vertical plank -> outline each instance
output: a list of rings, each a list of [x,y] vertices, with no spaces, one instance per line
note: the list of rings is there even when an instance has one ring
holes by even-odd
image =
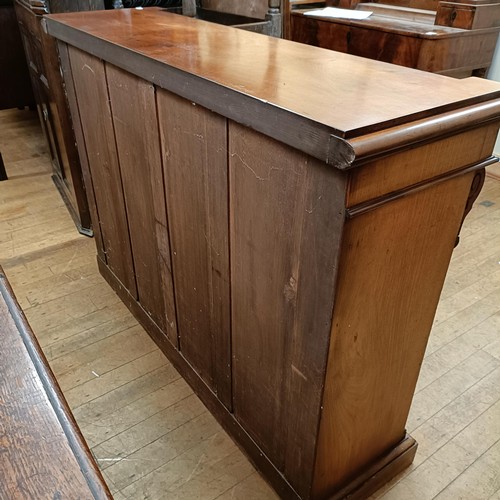
[[[106,70],[113,122],[114,126],[128,219],[138,292],[138,299],[141,305],[167,335],[171,342],[177,345],[177,335],[166,208],[154,85],[110,65],[106,65]]]
[[[349,220],[345,229],[329,356],[317,455],[313,498],[324,498],[353,478],[376,458],[384,454],[404,438],[406,422],[418,375],[439,297],[463,213],[473,174],[469,173],[391,202]]]
[[[172,257],[180,348],[183,355],[229,409],[231,406],[230,297],[229,286],[228,209],[226,119],[165,91],[157,90],[157,101],[162,147],[172,253]]]
[[[278,142],[231,122],[229,129],[230,171],[233,385],[233,404],[236,417],[302,496],[307,497],[311,483],[327,352],[330,335],[338,255],[343,224],[346,181],[342,173]]]
[[[73,47],[69,47],[69,54],[78,106],[94,190],[108,266],[126,288],[133,296],[137,296],[129,233],[117,153],[106,80],[103,63],[98,59]]]
[[[70,109],[72,123],[77,145],[78,155],[82,171],[92,224],[93,231],[96,242],[97,252],[99,257],[103,262],[107,262],[102,233],[93,184],[86,147],[75,89],[69,54],[68,45],[60,41],[57,41],[57,47],[62,70],[65,91]]]

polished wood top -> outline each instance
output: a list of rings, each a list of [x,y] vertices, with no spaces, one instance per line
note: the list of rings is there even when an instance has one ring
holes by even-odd
[[[59,389],[45,358],[14,297],[5,276],[0,268],[0,472],[0,498],[50,498],[109,499],[111,495]]]
[[[477,78],[459,80],[310,46],[180,16],[155,7],[142,10],[130,9],[54,15],[46,17],[48,32],[56,37],[163,87],[286,142],[279,134],[287,135],[285,118],[291,122],[302,120],[288,143],[330,163],[337,164],[337,159],[329,157],[328,133],[338,138],[354,138],[500,97],[500,84]],[[301,138],[301,127],[310,126],[309,137]],[[265,112],[267,125],[258,126],[262,119]],[[324,129],[328,132],[324,138],[317,139]],[[343,169],[345,153],[338,166]],[[308,149],[307,142],[319,143]]]

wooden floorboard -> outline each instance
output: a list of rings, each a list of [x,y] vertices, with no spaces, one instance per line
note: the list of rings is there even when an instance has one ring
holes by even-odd
[[[153,343],[97,272],[94,241],[78,234],[51,179],[49,158],[35,115],[27,111],[0,111],[0,147],[10,180],[0,183],[0,261],[24,310],[116,499],[220,499],[265,500],[277,497]],[[482,193],[462,229],[461,242],[454,254],[433,327],[408,423],[408,429],[420,445],[413,465],[371,497],[392,500],[433,499],[500,500],[500,179],[496,165],[488,176]]]

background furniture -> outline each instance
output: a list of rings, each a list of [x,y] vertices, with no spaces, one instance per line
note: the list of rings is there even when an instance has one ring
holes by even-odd
[[[329,0],[326,4],[351,9],[373,11],[373,15],[364,20],[329,19],[304,16],[304,10],[296,10],[291,13],[291,29],[289,38],[296,41],[351,54],[450,76],[461,77],[473,75],[484,76],[491,63],[500,30],[500,2],[496,0],[465,0],[449,1],[427,0],[423,1],[401,0],[389,0],[384,3],[366,3],[355,0]]]
[[[35,102],[23,49],[21,38],[15,14],[12,0],[0,0],[0,109],[21,108],[27,106],[34,106]]]
[[[119,10],[48,16],[48,32],[57,38],[86,181],[93,189],[90,197],[100,271],[210,409],[284,498],[343,498],[351,493],[363,498],[412,462],[416,443],[405,431],[405,424],[446,271],[465,210],[480,188],[486,166],[497,160],[490,155],[500,123],[500,85],[480,78],[457,80],[328,51],[179,16],[154,8],[137,11]]]
[[[43,32],[40,21],[47,12],[57,12],[87,10],[104,8],[104,0],[16,0],[15,7],[30,73],[32,85],[42,128],[46,137],[53,165],[53,178],[79,231],[83,234],[91,236],[92,232],[87,199],[82,177],[79,157],[76,147],[72,123],[62,82],[56,46],[54,40]]]
[[[85,442],[32,331],[14,296],[5,276],[0,267],[0,392],[2,399],[0,406],[0,420],[2,424],[2,452],[0,456],[0,469],[2,473],[0,484],[0,498],[93,498],[97,500],[112,499],[111,495]]]

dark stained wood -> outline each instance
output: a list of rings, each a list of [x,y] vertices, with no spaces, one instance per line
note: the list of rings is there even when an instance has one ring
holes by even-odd
[[[112,498],[95,462],[75,422],[44,356],[12,293],[5,276],[0,267],[0,375],[0,420],[2,424],[2,452],[0,456],[0,468],[2,475],[0,486],[0,498],[87,498],[103,499]]]
[[[53,170],[53,178],[79,231],[83,234],[92,235],[89,209],[70,116],[60,70],[55,40],[43,32],[41,25],[41,17],[35,14],[31,8],[23,2],[16,0],[16,12],[24,43],[25,50],[30,69],[32,83],[42,126],[48,142],[52,158]]]
[[[291,26],[289,38],[295,41],[426,71],[460,77],[469,76],[479,72],[484,73],[491,64],[500,28],[500,2],[493,2],[488,5],[472,1],[467,6],[454,2],[392,0],[381,3],[360,3],[356,0],[342,0],[338,2],[327,2],[344,8],[362,10],[370,10],[374,13],[366,20],[352,20],[310,17],[304,15],[305,10],[297,10],[291,13]]]
[[[245,451],[250,459],[265,476],[281,498],[292,500],[299,500],[300,498],[282,474],[256,444],[252,438],[221,401],[178,350],[176,350],[172,344],[139,304],[120,283],[107,266],[101,259],[97,258],[98,265],[102,275],[113,289],[147,331],[152,338],[200,398],[210,412],[214,415],[229,434]]]
[[[177,331],[173,293],[170,254],[163,179],[154,88],[151,84],[108,65],[106,69],[110,103],[126,206],[139,302],[176,346],[177,343]]]
[[[182,354],[224,403],[227,407],[231,409],[231,372],[229,279],[227,156],[227,143],[226,120],[220,116],[164,91],[159,91],[157,96],[159,123],[162,145],[165,183],[170,231],[180,348]]]
[[[303,497],[308,497],[311,478],[304,472],[312,470],[322,394],[325,355],[329,342],[338,254],[344,217],[345,176],[329,167],[246,128],[231,122],[229,132],[231,207],[232,350],[233,354],[234,413],[237,418]],[[318,297],[315,290],[323,290]],[[314,331],[314,342],[309,338]]]
[[[104,0],[46,0],[47,2],[50,13],[56,13],[77,11],[81,11],[102,10],[105,8],[104,4]]]
[[[131,294],[137,297],[137,293],[129,232],[116,145],[103,63],[99,60],[71,47],[69,54],[79,113],[81,120],[87,123],[93,123],[92,127],[84,127],[83,131],[97,206],[98,222],[100,226],[107,263]]]
[[[83,234],[92,235],[90,217],[86,193],[77,150],[75,146],[75,137],[62,78],[55,39],[40,31],[45,72],[50,89],[51,113],[58,153],[58,168],[53,177],[57,184],[69,199],[68,208],[79,229]]]
[[[80,146],[78,149],[79,161],[82,168],[82,176],[84,178],[89,210],[93,223],[93,234],[96,242],[97,252],[100,258],[104,261],[106,260],[102,233],[98,215],[92,178],[90,172],[81,121],[71,69],[67,44],[57,43],[57,47],[61,63],[61,70],[63,74],[65,89],[68,102],[71,108],[72,124],[75,135],[75,139]]]
[[[476,29],[495,27],[499,25],[499,4],[498,0],[489,0],[486,2],[482,0],[461,0],[455,1],[452,0],[448,1],[440,1],[437,10],[435,24],[455,27],[469,30]]]
[[[0,5],[0,109],[5,109],[28,106],[34,106],[35,102],[29,75],[18,25],[13,5]]]

